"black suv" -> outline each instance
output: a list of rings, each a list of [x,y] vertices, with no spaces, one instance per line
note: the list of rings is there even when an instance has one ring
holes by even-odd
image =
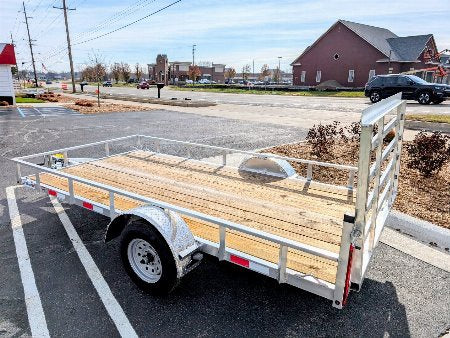
[[[365,96],[370,98],[371,102],[375,103],[384,98],[388,97],[402,91],[402,98],[405,99],[417,100],[421,104],[430,104],[431,102],[438,104],[450,97],[450,86],[445,84],[429,83],[417,76],[411,75],[391,74],[393,75],[385,75],[375,76],[365,87]]]

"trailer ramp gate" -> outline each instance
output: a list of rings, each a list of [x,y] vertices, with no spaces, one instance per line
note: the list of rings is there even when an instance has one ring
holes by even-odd
[[[142,205],[153,205],[179,213],[188,225],[203,252],[297,287],[331,300],[334,307],[340,308],[347,303],[350,286],[361,287],[372,253],[377,245],[387,216],[396,197],[405,111],[405,103],[398,94],[366,108],[361,115],[361,135],[358,167],[264,154],[141,135],[135,135],[15,158],[18,180],[38,190],[44,190],[61,200],[113,218],[117,215]],[[242,153],[252,157],[302,163],[307,166],[306,173],[262,182],[253,172],[252,179],[239,177],[239,168],[227,167],[227,154]],[[348,172],[348,183],[346,187],[320,183],[313,180],[313,168],[330,167]],[[103,147],[105,157],[70,166],[70,153],[91,147]],[[223,162],[221,167],[191,158],[191,151],[195,148],[213,150],[222,154]],[[184,147],[189,155],[185,157],[164,154],[162,150],[165,145]],[[134,145],[134,150],[112,155],[110,151],[112,145],[130,143]],[[56,169],[51,167],[51,156],[59,153],[63,154],[64,167]],[[386,146],[383,140],[390,130],[395,130],[395,136]],[[44,166],[33,163],[32,159],[45,158]],[[356,196],[354,196],[354,179],[357,172]],[[28,175],[22,175],[22,170],[27,170]]]

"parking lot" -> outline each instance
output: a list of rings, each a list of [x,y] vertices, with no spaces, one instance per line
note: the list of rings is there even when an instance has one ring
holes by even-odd
[[[31,334],[30,321],[27,315],[26,302],[40,300],[48,331],[51,336],[117,336],[121,335],[156,336],[374,336],[396,336],[437,337],[450,327],[450,274],[383,244],[378,248],[361,292],[351,294],[348,306],[341,311],[332,308],[329,301],[247,270],[207,257],[198,268],[186,276],[175,292],[166,297],[152,297],[139,290],[126,275],[120,260],[117,240],[105,245],[102,238],[109,219],[75,206],[63,205],[66,211],[57,213],[48,196],[23,188],[14,189],[14,201],[17,205],[38,296],[31,300],[24,298],[24,289],[30,287],[30,280],[21,276],[17,256],[24,248],[17,248],[12,228],[17,220],[11,220],[5,188],[16,184],[14,165],[7,158],[137,133],[242,149],[255,149],[304,139],[307,129],[297,124],[277,123],[275,118],[238,118],[232,114],[219,117],[201,113],[191,114],[170,110],[156,110],[147,112],[80,116],[68,114],[64,116],[32,116],[25,118],[12,114],[0,116],[0,267],[0,336],[26,336]],[[339,105],[340,100],[328,101],[308,101],[311,106],[318,105],[307,114],[315,115],[324,105],[353,119],[366,103],[359,99],[350,99]],[[264,96],[264,102],[273,109],[288,105],[290,98],[274,101]],[[232,103],[250,108],[252,98],[241,95],[238,100],[250,100],[246,104]],[[290,120],[280,110],[278,121]],[[75,237],[66,231],[72,227],[76,231]]]

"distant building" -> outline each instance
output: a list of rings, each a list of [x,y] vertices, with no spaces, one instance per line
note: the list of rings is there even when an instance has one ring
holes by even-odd
[[[387,29],[342,20],[338,20],[321,36],[298,57],[292,62],[293,72],[293,81],[294,85],[314,86],[328,80],[334,80],[344,87],[364,87],[370,78],[377,74],[398,73],[431,67],[439,64],[437,48],[432,34],[414,36],[400,37]],[[433,78],[433,71],[424,78],[429,79]]]
[[[174,83],[178,81],[184,81],[188,79],[188,72],[193,63],[189,62],[178,62],[180,61],[169,62],[167,55],[163,54],[158,54],[156,61],[156,63],[148,64],[149,80],[151,81],[162,82],[166,84],[170,83]],[[196,80],[203,79],[207,79],[219,83],[223,83],[225,79],[224,75],[225,71],[225,64],[219,64],[211,63],[211,65],[199,65],[201,76]]]

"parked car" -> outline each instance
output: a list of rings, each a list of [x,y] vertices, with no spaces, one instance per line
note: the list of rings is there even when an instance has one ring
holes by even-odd
[[[137,89],[148,89],[150,88],[149,84],[145,81],[143,81],[137,85]]]
[[[102,85],[104,87],[112,87],[112,82],[110,81],[104,81]]]
[[[52,84],[52,81],[50,80],[46,80],[46,84]]]
[[[207,79],[201,79],[197,82],[200,84],[211,84],[211,81]]]
[[[430,83],[419,77],[412,75],[393,74],[389,75],[383,75],[375,76],[365,87],[365,96],[370,98],[371,102],[376,103],[382,99],[393,95],[399,92],[402,92],[402,99],[416,100],[421,104],[430,104],[431,102],[438,104],[447,99],[450,95],[450,86],[444,84]]]
[[[184,82],[187,84],[193,84],[193,80],[188,79]]]

